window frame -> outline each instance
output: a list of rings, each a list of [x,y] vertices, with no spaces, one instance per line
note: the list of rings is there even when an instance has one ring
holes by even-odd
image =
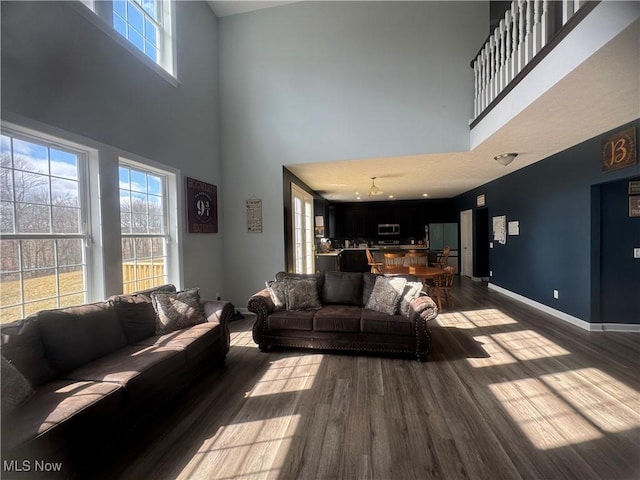
[[[62,308],[60,301],[62,298],[82,294],[83,298],[82,303],[89,302],[90,292],[95,288],[91,272],[95,270],[94,257],[90,251],[92,243],[93,231],[91,219],[92,204],[89,184],[90,172],[90,150],[74,143],[39,132],[31,131],[2,123],[1,134],[15,139],[43,146],[49,149],[55,149],[71,153],[77,156],[78,162],[78,177],[76,181],[78,185],[79,221],[79,233],[53,233],[52,202],[50,201],[46,205],[49,210],[50,220],[50,232],[46,233],[40,232],[33,233],[16,231],[17,223],[15,212],[16,201],[14,195],[11,202],[14,210],[13,223],[14,228],[12,233],[0,233],[0,238],[4,240],[21,242],[33,240],[51,240],[54,244],[54,260],[52,265],[44,267],[24,268],[22,253],[22,242],[18,247],[18,269],[13,272],[19,276],[21,296],[21,302],[10,306],[20,308],[21,312],[20,318],[25,318],[28,305],[48,300],[55,300],[56,308]],[[25,273],[33,272],[39,269],[55,270],[56,295],[52,296],[25,301],[24,289]],[[82,240],[82,259],[80,264],[68,265],[60,265],[55,244],[59,240]],[[83,290],[61,295],[60,288],[60,270],[65,267],[75,267],[81,266],[83,274]],[[52,174],[50,170],[47,174],[38,173],[48,178],[49,186],[54,178],[64,178]],[[16,172],[15,165],[12,161],[11,171]],[[15,189],[15,176],[11,184]],[[51,199],[51,191],[49,191],[49,201]]]
[[[176,0],[160,0],[162,4],[163,16],[160,29],[158,33],[160,49],[157,61],[152,60],[142,51],[135,46],[131,41],[115,30],[113,23],[113,0],[107,0],[80,0],[72,2],[67,2],[83,16],[99,28],[121,46],[131,53],[174,86],[178,86],[177,74],[175,10],[176,6]]]
[[[149,175],[149,174],[163,178],[161,191],[162,205],[162,215],[163,233],[135,232],[126,233],[122,231],[122,220],[121,223],[120,236],[121,240],[128,239],[146,238],[153,239],[163,239],[164,243],[163,254],[164,262],[164,271],[162,283],[159,285],[170,282],[171,275],[172,254],[171,249],[172,239],[171,230],[172,220],[170,212],[169,198],[170,182],[171,173],[161,169],[152,167],[147,164],[139,162],[133,161],[127,158],[119,157],[118,170],[122,167]],[[146,286],[139,286],[137,277],[133,282],[127,282],[127,284],[133,283],[134,287],[133,291],[141,290],[147,288]],[[123,292],[127,292],[124,275],[124,250],[122,253],[123,277],[122,281],[123,285]],[[138,257],[134,256],[133,260],[137,264]],[[119,184],[119,199],[122,190]],[[121,207],[120,212],[121,218],[123,213]],[[128,191],[133,194],[133,189]],[[146,194],[149,194],[148,189]]]

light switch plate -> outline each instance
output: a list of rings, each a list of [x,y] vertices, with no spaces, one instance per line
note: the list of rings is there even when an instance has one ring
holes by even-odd
[[[634,248],[634,258],[640,258],[640,248]]]

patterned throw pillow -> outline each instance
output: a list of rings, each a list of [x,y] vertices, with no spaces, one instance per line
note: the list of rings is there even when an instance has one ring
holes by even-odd
[[[194,288],[174,293],[167,293],[155,292],[151,294],[153,305],[157,313],[156,322],[156,335],[160,335],[172,331],[186,328],[197,324],[206,322],[206,317],[204,313],[204,307],[200,302],[199,289]]]
[[[394,315],[397,311],[399,299],[407,282],[405,278],[380,276],[376,280],[373,290],[365,308],[390,315]]]
[[[286,308],[287,281],[283,280],[279,281],[275,280],[265,282],[266,286],[268,290],[276,311],[282,310]]]
[[[399,311],[400,314],[408,318],[410,315],[410,305],[411,301],[420,296],[424,285],[420,282],[407,282],[405,286],[400,300]]]
[[[320,309],[322,306],[318,296],[316,280],[314,279],[286,279],[287,288],[286,303],[287,310],[303,310]]]
[[[1,411],[3,416],[10,412],[33,393],[31,385],[25,377],[3,356],[1,356],[1,367],[0,371],[1,385]]]

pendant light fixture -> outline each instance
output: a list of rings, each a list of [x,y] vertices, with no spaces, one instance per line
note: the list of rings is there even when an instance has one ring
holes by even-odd
[[[369,196],[375,196],[380,195],[384,193],[383,190],[382,190],[375,185],[375,179],[378,177],[371,177],[372,181],[372,185],[370,188],[369,192]]]

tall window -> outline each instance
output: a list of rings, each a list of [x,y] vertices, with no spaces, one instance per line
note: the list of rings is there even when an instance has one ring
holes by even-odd
[[[82,304],[86,299],[87,287],[86,283],[87,265],[85,248],[89,239],[85,185],[86,159],[84,153],[39,139],[3,132],[1,136],[0,186],[0,245],[1,255],[0,278],[0,322],[4,323],[22,318],[39,310]]]
[[[95,12],[97,16],[109,25],[138,50],[169,73],[174,76],[174,59],[172,10],[173,0],[102,0],[98,1],[82,0],[82,2]]]
[[[314,273],[313,252],[313,197],[295,184],[291,184],[292,191],[293,239],[293,243],[294,269],[295,273]]]
[[[119,168],[122,250],[123,288],[125,293],[136,291],[167,283],[168,273],[168,262],[169,224],[167,202],[167,176],[160,172],[122,161]]]

